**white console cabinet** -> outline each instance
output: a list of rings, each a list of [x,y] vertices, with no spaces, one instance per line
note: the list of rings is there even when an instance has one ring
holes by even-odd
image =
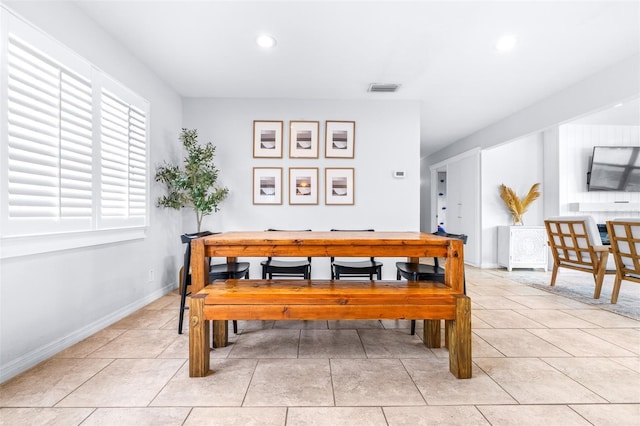
[[[509,272],[514,268],[542,268],[547,272],[548,262],[548,248],[545,228],[542,226],[500,226],[498,229],[498,265],[506,267]]]

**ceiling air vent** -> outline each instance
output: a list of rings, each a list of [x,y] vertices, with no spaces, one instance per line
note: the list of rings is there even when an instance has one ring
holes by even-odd
[[[400,85],[399,84],[389,83],[373,83],[369,85],[368,91],[371,92],[378,92],[389,93],[396,92]]]

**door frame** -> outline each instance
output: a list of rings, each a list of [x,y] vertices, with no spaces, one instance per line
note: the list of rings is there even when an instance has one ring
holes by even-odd
[[[436,218],[437,210],[437,175],[438,171],[443,171],[443,168],[448,170],[448,165],[457,161],[471,157],[475,157],[477,164],[478,176],[470,184],[474,185],[476,197],[475,202],[478,207],[478,216],[474,221],[473,231],[475,234],[468,243],[473,244],[475,249],[478,254],[478,262],[469,262],[465,257],[465,263],[470,265],[479,267],[481,263],[482,234],[481,230],[482,216],[481,193],[481,179],[482,175],[481,168],[481,148],[477,147],[434,164],[429,167],[430,175],[430,210],[429,223],[430,229],[437,229],[437,222]]]

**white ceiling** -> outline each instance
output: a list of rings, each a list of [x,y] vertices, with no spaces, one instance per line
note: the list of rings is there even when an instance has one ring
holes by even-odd
[[[640,51],[640,3],[636,1],[496,1],[412,1],[283,1],[87,1],[77,1],[79,7],[184,97],[339,99],[416,100],[421,104],[421,154],[428,155],[446,146]],[[505,33],[515,34],[519,41],[515,50],[507,54],[497,52],[494,47],[496,40]],[[277,46],[269,52],[256,46],[255,37],[264,31],[277,37]],[[367,93],[367,87],[372,82],[402,84],[397,93]]]

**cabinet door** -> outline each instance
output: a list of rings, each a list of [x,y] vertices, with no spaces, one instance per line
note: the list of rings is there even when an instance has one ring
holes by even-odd
[[[511,247],[512,263],[523,263],[535,265],[541,263],[545,264],[547,259],[546,252],[546,234],[544,229],[538,229],[511,227]]]
[[[480,243],[479,220],[480,214],[479,205],[480,183],[479,153],[471,156],[462,158],[447,165],[447,232],[459,234],[466,234],[468,238],[464,251],[465,262],[474,265],[479,265]]]

